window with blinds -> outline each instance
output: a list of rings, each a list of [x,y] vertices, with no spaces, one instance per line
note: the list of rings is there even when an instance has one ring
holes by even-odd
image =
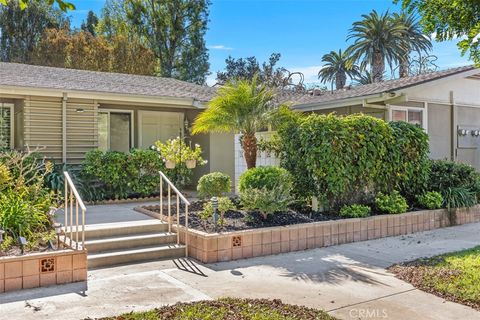
[[[13,147],[12,144],[12,117],[13,119],[12,109],[13,109],[11,105],[5,104],[0,103],[0,149],[8,148],[9,149]]]

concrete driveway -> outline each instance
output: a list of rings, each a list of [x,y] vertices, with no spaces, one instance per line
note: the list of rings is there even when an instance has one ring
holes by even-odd
[[[203,265],[183,260],[148,263],[89,271],[89,289],[84,297],[77,293],[73,285],[43,289],[38,289],[0,295],[0,319],[75,319],[112,315],[133,310],[145,310],[166,304],[227,296],[258,298],[281,298],[284,302],[321,308],[342,319],[480,319],[480,313],[468,307],[449,302],[416,289],[385,271],[385,268],[395,263],[473,247],[480,244],[480,224],[471,224],[410,235],[325,248],[231,262]]]

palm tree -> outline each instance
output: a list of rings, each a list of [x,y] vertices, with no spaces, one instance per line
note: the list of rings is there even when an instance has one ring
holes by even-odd
[[[410,55],[414,50],[421,57],[422,53],[428,53],[432,48],[432,44],[430,40],[422,31],[422,27],[419,22],[419,21],[415,15],[403,12],[401,13],[393,13],[393,19],[397,20],[399,23],[404,25],[406,29],[404,38],[403,39],[407,52],[400,57],[399,64],[399,76],[404,77],[409,76],[410,59]]]
[[[265,127],[268,123],[268,112],[272,104],[274,93],[263,84],[259,84],[256,75],[251,81],[247,80],[240,80],[228,82],[223,86],[218,88],[217,94],[209,103],[208,108],[203,112],[197,116],[193,125],[192,134],[212,132],[239,132],[241,136],[240,140],[244,153],[245,160],[248,168],[252,168],[256,166],[257,149],[257,141],[255,133]]]
[[[336,90],[341,89],[346,85],[347,76],[351,78],[355,77],[359,75],[359,67],[353,63],[351,58],[348,53],[344,52],[340,49],[338,52],[332,51],[322,57],[322,62],[326,63],[318,73],[318,78],[321,79],[322,83],[331,82],[332,84],[332,90],[333,88],[333,82],[335,82]]]
[[[355,61],[361,60],[361,68],[365,69],[367,65],[369,66],[374,82],[378,82],[382,81],[386,61],[392,69],[393,62],[400,61],[402,56],[408,51],[405,45],[403,38],[406,32],[406,27],[397,20],[392,18],[388,11],[380,15],[374,10],[369,15],[362,15],[363,20],[354,22],[347,39],[355,39],[354,43],[348,49]]]

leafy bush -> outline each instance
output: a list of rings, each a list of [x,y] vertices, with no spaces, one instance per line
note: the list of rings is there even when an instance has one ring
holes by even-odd
[[[431,192],[427,192],[422,195],[418,197],[418,203],[423,207],[429,209],[438,209],[442,207],[443,203],[443,198],[441,193],[434,191],[429,191]]]
[[[204,198],[210,198],[214,196],[222,196],[227,193],[231,192],[231,179],[229,175],[219,172],[212,172],[201,177],[198,182],[197,189],[199,197]]]
[[[81,178],[83,182],[80,188],[83,192],[83,196],[88,200],[101,200],[102,197],[118,199],[125,198],[134,195],[146,196],[151,195],[158,191],[159,185],[159,176],[158,171],[164,170],[163,162],[156,150],[148,150],[132,149],[130,153],[125,153],[114,151],[105,151],[95,150],[88,152],[82,166],[82,171]],[[102,190],[102,194],[95,194],[95,190]]]
[[[222,226],[224,225],[225,219],[224,217],[226,212],[231,210],[235,210],[237,208],[236,207],[231,200],[227,197],[219,197],[218,200],[218,207],[219,219],[217,223]],[[208,201],[204,203],[202,212],[200,212],[200,217],[203,221],[204,225],[204,229],[206,229],[206,223],[209,218],[213,217],[214,211],[213,205],[211,201]]]
[[[433,191],[441,192],[448,188],[465,188],[478,194],[480,190],[480,173],[478,172],[470,165],[443,160],[431,160],[431,170],[428,183],[428,188]]]
[[[475,193],[468,189],[463,187],[447,187],[442,193],[444,206],[450,211],[453,208],[470,207],[474,206],[477,202],[477,198]]]
[[[327,200],[330,207],[336,207],[351,203],[357,203],[366,197],[379,192],[389,193],[398,189],[404,194],[409,196],[421,193],[425,190],[429,172],[428,147],[428,136],[422,128],[406,123],[389,123],[366,115],[352,115],[341,117],[332,114],[328,115],[311,114],[307,116],[293,112],[281,107],[276,116],[282,120],[277,122],[278,142],[275,149],[279,154],[281,165],[294,176],[294,192],[299,197],[305,198],[314,197]]]
[[[340,212],[340,216],[344,217],[355,218],[366,217],[370,215],[371,209],[370,207],[365,205],[354,204],[352,205],[346,205],[341,208]]]
[[[242,174],[239,179],[239,190],[240,192],[251,189],[260,189],[265,188],[270,190],[279,185],[287,185],[292,183],[292,178],[289,172],[282,168],[274,166],[263,166],[249,169]]]
[[[386,194],[379,193],[375,199],[375,203],[378,209],[383,212],[391,214],[397,214],[406,212],[408,208],[408,205],[405,198],[397,191],[394,191],[390,194],[384,195]]]
[[[0,155],[0,228],[6,231],[7,244],[2,245],[2,249],[5,250],[11,245],[16,242],[19,236],[25,237],[31,246],[35,246],[35,243],[42,235],[51,231],[52,220],[49,214],[50,209],[58,204],[59,200],[56,194],[55,194],[45,186],[45,178],[53,169],[53,164],[45,161],[33,152],[4,151]]]
[[[291,195],[291,185],[284,185],[278,185],[271,189],[264,188],[258,189],[248,189],[241,192],[240,197],[242,206],[248,210],[257,210],[262,214],[263,219],[267,219],[269,215],[275,212],[287,210],[288,206],[292,203],[293,199]]]

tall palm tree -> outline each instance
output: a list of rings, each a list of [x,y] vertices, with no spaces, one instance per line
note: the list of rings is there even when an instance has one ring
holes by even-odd
[[[356,60],[360,60],[362,69],[369,65],[374,82],[378,82],[382,81],[385,68],[385,61],[392,68],[394,62],[399,61],[407,51],[403,38],[406,32],[406,27],[397,20],[392,18],[388,11],[380,15],[374,9],[369,15],[362,15],[363,20],[355,22],[350,30],[347,40],[354,39],[354,43],[348,49],[352,56]]]
[[[409,76],[410,54],[415,51],[421,57],[422,53],[428,53],[432,48],[432,44],[429,38],[422,31],[422,27],[419,21],[415,15],[403,12],[401,13],[393,13],[393,19],[397,20],[399,23],[404,25],[406,29],[405,31],[405,35],[402,40],[407,51],[406,53],[400,57],[399,64],[399,76],[404,77]]]
[[[212,132],[236,132],[241,134],[240,141],[244,152],[247,168],[252,168],[256,166],[257,148],[257,141],[255,133],[263,128],[268,124],[269,112],[275,94],[263,84],[258,83],[257,76],[250,80],[240,80],[228,82],[223,86],[218,88],[217,95],[210,101],[207,109],[197,116],[193,125],[192,134]]]
[[[333,82],[335,82],[336,90],[341,89],[346,85],[347,76],[351,78],[358,76],[360,74],[358,66],[354,64],[351,58],[347,52],[342,52],[341,49],[337,51],[339,52],[332,51],[322,57],[322,62],[326,63],[318,73],[318,78],[321,79],[322,83],[331,82],[333,87]]]

